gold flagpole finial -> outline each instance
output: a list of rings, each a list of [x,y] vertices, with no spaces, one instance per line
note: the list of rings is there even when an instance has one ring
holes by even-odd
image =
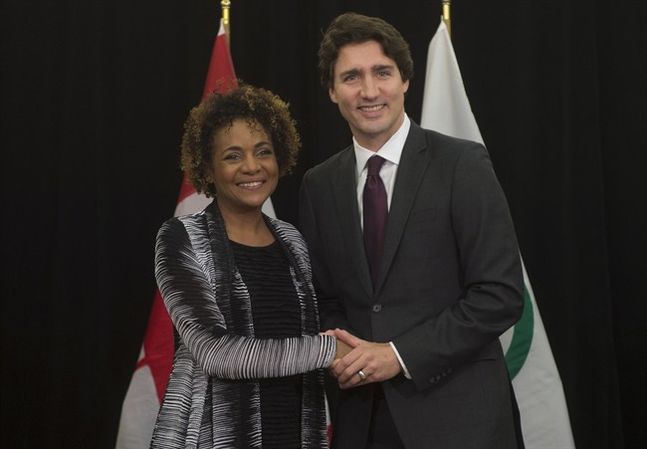
[[[222,16],[222,20],[227,36],[229,36],[230,30],[230,12],[231,0],[221,0]]]
[[[442,19],[445,24],[446,27],[450,36],[451,36],[451,0],[442,0]]]

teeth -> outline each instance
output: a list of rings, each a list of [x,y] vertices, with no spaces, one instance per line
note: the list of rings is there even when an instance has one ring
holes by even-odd
[[[363,110],[369,112],[376,111],[382,108],[385,105],[380,104],[378,105],[369,106],[365,106],[359,107]]]
[[[255,182],[239,183],[238,185],[241,187],[256,187],[261,185],[262,183],[261,181],[257,181]]]

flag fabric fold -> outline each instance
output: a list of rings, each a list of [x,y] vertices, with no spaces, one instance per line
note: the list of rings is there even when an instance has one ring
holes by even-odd
[[[165,392],[172,366],[174,351],[174,343],[173,326],[162,300],[160,293],[156,290],[143,344],[138,361],[123,403],[116,445],[116,449],[141,449],[149,447],[155,421]],[[214,41],[210,62],[203,91],[203,99],[212,92],[225,92],[237,87],[237,81],[224,27],[221,21],[219,32]],[[202,194],[197,193],[185,176],[180,189],[174,216],[199,212],[212,201]],[[263,205],[263,212],[270,216],[275,217],[274,209],[270,198]]]
[[[524,312],[518,323],[500,338],[506,355],[506,361],[520,410],[522,431],[526,449],[575,449],[563,388],[525,267],[522,262],[524,281]],[[421,121],[423,127],[456,137],[484,143],[469,103],[449,34],[442,20],[429,46],[428,53]]]

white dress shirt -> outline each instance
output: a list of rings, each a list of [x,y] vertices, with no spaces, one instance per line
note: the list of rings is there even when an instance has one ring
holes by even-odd
[[[361,226],[363,230],[363,192],[367,176],[367,162],[370,157],[377,154],[386,160],[380,170],[379,174],[384,184],[387,195],[387,210],[390,210],[394,187],[397,174],[397,170],[401,157],[404,145],[410,129],[410,120],[405,113],[403,122],[400,127],[383,146],[376,151],[372,151],[363,147],[353,138],[353,143],[356,161],[357,197],[358,207]],[[394,344],[389,342],[402,368],[404,374],[407,379],[412,379]]]
[[[372,151],[363,147],[353,138],[353,143],[356,160],[357,198],[359,210],[360,222],[363,230],[363,192],[367,176],[367,162],[370,157],[377,154],[387,161],[382,165],[379,175],[384,184],[387,195],[387,210],[390,210],[391,201],[394,188],[397,171],[403,149],[404,144],[410,128],[410,119],[405,115],[403,123],[400,127],[383,146],[376,151]]]

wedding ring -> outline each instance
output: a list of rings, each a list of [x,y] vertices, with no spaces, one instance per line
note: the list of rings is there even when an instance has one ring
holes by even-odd
[[[359,370],[357,373],[357,374],[360,378],[362,381],[366,380],[367,376],[362,370]]]

